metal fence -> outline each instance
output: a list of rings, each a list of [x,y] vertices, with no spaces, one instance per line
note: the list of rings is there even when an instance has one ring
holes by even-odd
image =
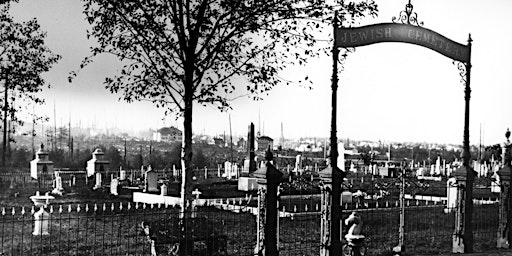
[[[174,245],[185,240],[194,241],[189,248],[191,255],[253,255],[256,241],[256,200],[242,197],[204,200],[206,206],[198,207],[197,218],[186,218],[191,233],[183,235],[179,229],[179,209],[170,206],[139,204],[125,202],[105,203],[90,203],[92,198],[69,205],[56,203],[48,208],[49,235],[33,235],[35,223],[34,214],[40,209],[32,208],[25,195],[19,198],[27,202],[16,204],[0,204],[0,255],[151,255],[152,251],[165,255],[176,249]],[[349,176],[344,185],[344,190],[361,196],[342,197],[343,220],[353,211],[360,212],[364,221],[367,255],[384,255],[400,243],[400,235],[403,231],[405,252],[410,255],[445,253],[450,252],[454,227],[454,214],[448,205],[446,180],[438,181],[421,181],[416,178],[409,178],[404,182],[398,178],[375,177],[355,174]],[[301,175],[281,184],[279,211],[278,247],[281,255],[318,255],[320,250],[320,221],[323,214],[320,210],[319,180],[315,176]],[[476,182],[473,218],[474,251],[483,252],[495,249],[498,224],[498,204],[496,195],[481,192],[488,189],[492,181],[480,179]],[[32,195],[37,186],[36,181],[19,177],[3,178],[4,182],[13,180]],[[77,177],[75,186],[86,188],[94,183],[87,185]],[[349,227],[342,225],[343,236]],[[62,178],[68,183],[73,178]]]
[[[151,255],[152,251],[156,251],[160,255],[166,255],[177,242],[190,241],[189,255],[211,255],[213,251],[207,252],[208,245],[213,244],[214,252],[224,253],[228,255],[253,255],[255,236],[255,217],[249,213],[234,213],[209,207],[201,207],[197,210],[195,218],[185,218],[184,222],[190,232],[180,237],[179,209],[167,206],[126,203],[111,203],[113,204],[75,205],[54,205],[47,208],[48,216],[41,220],[49,222],[47,235],[33,235],[36,224],[33,215],[37,209],[15,208],[1,209],[0,220],[0,255]]]

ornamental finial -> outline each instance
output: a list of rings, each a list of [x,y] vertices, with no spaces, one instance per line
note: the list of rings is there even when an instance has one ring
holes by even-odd
[[[411,0],[408,0],[408,2],[405,7],[405,10],[400,12],[398,17],[392,17],[392,22],[395,23],[401,22],[403,24],[418,26],[422,26],[425,24],[422,22],[418,22],[417,17],[417,13],[413,11],[413,5],[411,4]]]

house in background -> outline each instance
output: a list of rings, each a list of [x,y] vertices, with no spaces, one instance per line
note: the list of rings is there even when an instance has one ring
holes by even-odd
[[[259,136],[257,139],[257,147],[256,151],[260,154],[265,152],[270,145],[270,147],[271,151],[273,148],[273,139],[267,136],[266,136],[262,135],[264,136]]]
[[[181,142],[182,140],[182,131],[175,127],[171,126],[172,127],[164,127],[158,130],[154,133],[153,134],[153,140],[159,142]]]

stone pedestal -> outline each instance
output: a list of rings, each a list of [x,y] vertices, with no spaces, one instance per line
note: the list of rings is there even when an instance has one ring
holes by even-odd
[[[258,204],[257,227],[257,240],[255,250],[255,255],[278,255],[277,243],[278,221],[278,187],[281,181],[283,174],[273,166],[272,161],[273,157],[269,147],[265,156],[266,162],[265,166],[257,170],[254,175],[258,180]]]
[[[321,193],[321,213],[320,248],[320,256],[328,256],[329,254],[331,218],[331,214],[332,190],[332,175],[330,169],[326,168],[319,173],[321,180],[321,187],[320,185]]]
[[[34,213],[34,230],[32,234],[36,236],[41,235],[49,235],[49,219],[50,215],[49,213],[45,211],[44,207],[40,207],[40,209],[38,212]]]
[[[464,235],[466,226],[465,224],[466,210],[465,206],[466,202],[465,193],[467,178],[466,167],[462,167],[458,169],[452,174],[455,176],[456,183],[452,186],[455,186],[457,191],[456,196],[457,196],[455,204],[455,227],[454,232],[452,236],[452,253],[465,253],[465,246]]]
[[[506,249],[511,248],[512,239],[511,226],[512,219],[511,208],[510,200],[511,200],[510,190],[511,170],[511,166],[505,166],[497,172],[500,178],[500,194],[499,213],[499,217],[497,237],[497,248],[504,248]]]
[[[29,197],[36,207],[40,207],[40,210],[34,214],[34,230],[32,234],[36,236],[41,235],[49,235],[49,224],[50,214],[45,211],[45,207],[47,207],[50,203],[50,201],[56,199],[52,196],[50,196],[48,192],[43,196],[41,196],[38,190],[34,196]]]

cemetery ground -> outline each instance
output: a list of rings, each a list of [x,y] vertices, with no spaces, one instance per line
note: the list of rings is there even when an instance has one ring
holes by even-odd
[[[158,236],[165,237],[156,244],[156,250],[164,256],[172,250],[173,243],[183,238],[170,234],[176,229],[180,210],[174,206],[134,204],[129,191],[121,190],[119,196],[110,195],[108,189],[91,190],[92,185],[79,182],[73,186],[66,186],[64,196],[56,198],[49,207],[50,217],[49,236],[32,236],[34,224],[32,204],[28,198],[39,189],[37,183],[31,180],[8,182],[4,180],[0,186],[0,255],[150,255],[151,245],[145,232],[144,223],[161,231],[148,235],[158,241]],[[196,224],[205,228],[195,233],[205,232],[216,238],[216,243],[224,243],[219,255],[253,255],[256,238],[256,217],[249,209],[257,206],[256,191],[249,195],[236,189],[236,180],[212,179],[198,180],[195,186],[203,192],[201,198],[225,198],[224,204],[234,205],[229,210],[218,205],[202,206],[197,209],[197,219],[205,223]],[[279,232],[278,236],[280,255],[318,255],[320,248],[320,219],[318,189],[318,180],[296,177],[290,182],[283,182],[281,188],[280,210],[289,214],[279,219]],[[343,205],[343,219],[353,211],[360,212],[365,223],[364,232],[366,239],[367,255],[390,255],[391,248],[397,245],[400,210],[398,203],[398,189],[394,178],[372,178],[368,175],[364,176],[350,175],[348,179],[348,189],[354,192],[359,189],[370,195],[378,195],[380,190],[385,189],[389,195],[373,200],[366,199]],[[445,213],[446,203],[412,199],[405,202],[405,255],[421,255],[447,253],[451,250],[454,216],[453,212]],[[498,207],[496,203],[474,205],[473,226],[476,252],[486,252],[495,251],[498,216]],[[423,181],[420,189],[416,189],[415,193],[430,196],[446,196],[446,180],[438,181]],[[495,199],[495,195],[485,191],[491,180],[482,178],[476,181],[475,197]],[[193,255],[212,255],[207,240],[193,244]],[[169,193],[177,195],[179,188],[179,181],[170,182]],[[419,181],[412,179],[406,193],[412,192]],[[347,228],[343,226],[345,234]]]

